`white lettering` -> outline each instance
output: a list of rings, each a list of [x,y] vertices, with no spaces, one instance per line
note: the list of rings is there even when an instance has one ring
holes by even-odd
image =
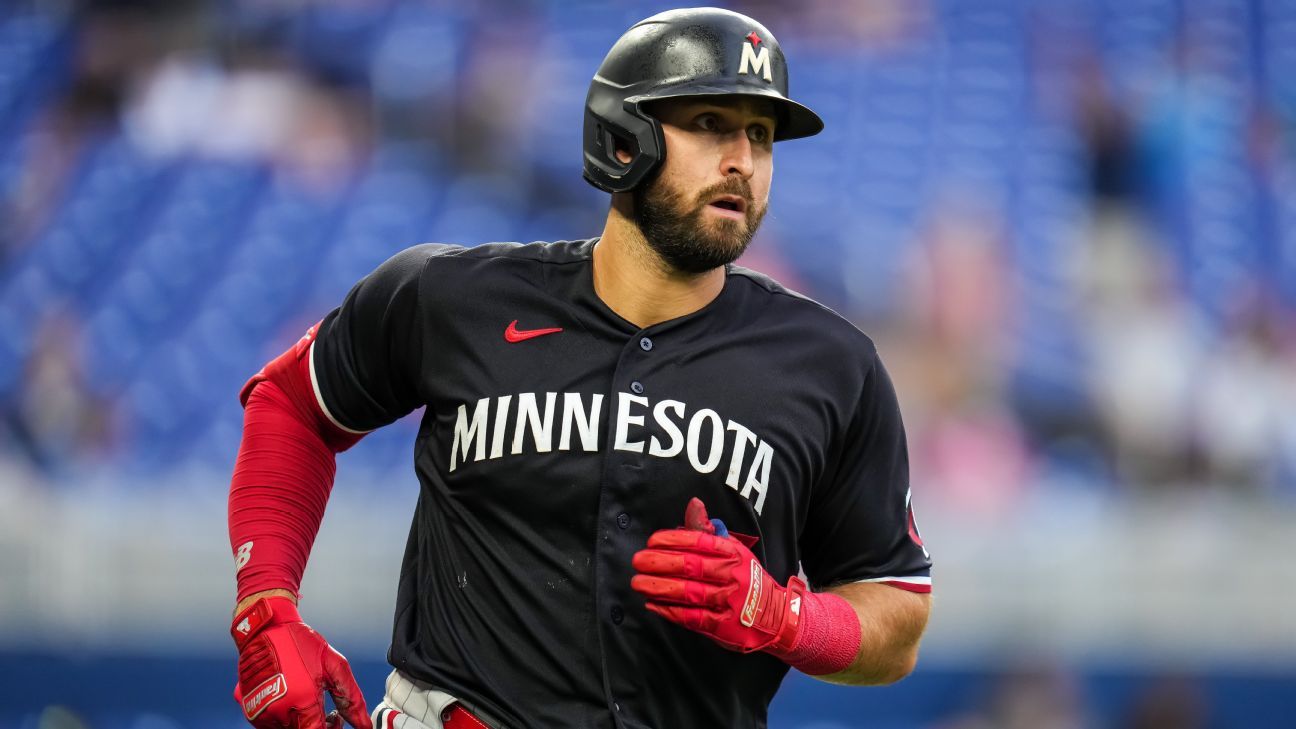
[[[271,684],[255,694],[248,702],[249,708],[254,709],[266,698],[278,690],[278,680],[276,679],[275,683]]]
[[[757,52],[750,42],[743,45],[740,63],[739,74],[745,74],[750,73],[761,74],[763,69],[763,77],[765,81],[772,82],[772,72],[768,47],[763,47]]]
[[[597,451],[598,447],[597,436],[603,397],[601,393],[592,395],[592,405],[587,416],[579,393],[564,393],[564,403],[559,450],[570,450],[572,424],[576,426],[583,450],[590,452]]]
[[[709,473],[715,470],[723,456],[724,436],[725,431],[723,422],[717,413],[710,409],[702,409],[696,413],[690,421],[688,428],[687,443],[688,459],[698,473]],[[711,421],[711,443],[705,462],[701,458],[699,452],[699,436],[704,421]]]
[[[654,436],[650,439],[649,454],[658,457],[674,457],[681,453],[684,447],[683,434],[675,422],[667,418],[666,411],[671,409],[677,418],[683,419],[685,408],[684,402],[669,399],[659,402],[653,409],[654,421],[667,433],[670,439],[670,444],[669,448],[663,448],[658,438]]]
[[[716,410],[703,408],[689,416],[687,403],[671,399],[653,403],[648,398],[624,392],[618,393],[612,450],[647,454],[659,458],[678,458],[683,454],[698,474],[713,474],[728,457],[723,482],[753,504],[756,514],[762,513],[771,478],[774,449],[749,428],[734,421],[725,421]],[[470,416],[466,402],[457,407],[448,471],[453,472],[465,463],[493,459],[530,452],[545,453],[553,451],[559,392],[546,392],[542,404],[536,392],[494,397],[495,415],[491,416],[492,398],[477,399]],[[605,395],[591,393],[588,408],[583,393],[562,393],[562,414],[557,450],[597,452],[606,446],[601,442],[605,432],[601,425]],[[236,570],[243,568],[251,559],[252,542],[238,546],[235,553]],[[650,438],[643,431],[650,409],[655,429]],[[514,427],[509,444],[505,442],[510,422]],[[528,432],[534,449],[525,450]],[[516,414],[509,411],[516,399]],[[728,432],[735,434],[731,443]]]
[[[542,416],[537,407],[535,393],[523,393],[518,395],[518,408],[511,454],[521,454],[525,434],[528,424],[536,447],[536,452],[546,453],[551,451],[553,414],[555,409],[556,393],[550,392],[545,394],[545,408]]]
[[[454,430],[450,465],[448,471],[453,472],[457,466],[458,459],[462,458],[467,461],[469,449],[476,441],[476,452],[473,461],[481,461],[485,456],[485,437],[486,423],[489,407],[489,398],[481,398],[476,404],[470,426],[467,417],[466,405],[462,404],[458,407],[456,423]]]
[[[728,429],[734,431],[736,435],[733,452],[725,483],[732,489],[737,490],[739,486],[739,475],[745,456],[745,452],[748,444],[756,442],[757,438],[751,430],[740,424],[729,420]]]
[[[283,674],[277,674],[255,690],[251,697],[244,702],[244,711],[249,720],[254,719],[267,706],[282,697],[286,692],[286,682]]]
[[[497,408],[495,416],[490,458],[495,460],[503,455],[503,448],[511,400],[511,394],[498,398]]]
[[[648,404],[647,398],[624,393],[619,393],[618,408],[614,449],[639,453],[643,453],[644,445],[643,441],[629,442],[628,437],[629,425],[643,426],[645,416],[639,415],[633,416],[629,414],[630,404],[637,404],[646,408]]]
[[[760,440],[756,453],[741,494],[744,498],[748,498],[753,488],[758,495],[754,508],[757,514],[761,514],[768,484],[774,452],[772,447]]]
[[[235,556],[236,568],[236,572],[242,569],[251,560],[251,553],[253,546],[253,541],[248,541],[238,547]]]

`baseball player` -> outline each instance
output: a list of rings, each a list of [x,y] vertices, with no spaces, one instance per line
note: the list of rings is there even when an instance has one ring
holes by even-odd
[[[768,204],[774,142],[813,135],[824,126],[817,114],[789,99],[786,61],[773,33],[748,16],[705,8],[665,12],[636,24],[616,42],[590,84],[584,132],[584,176],[612,196],[606,226],[597,239],[530,244],[420,245],[400,252],[366,277],[291,349],[265,366],[240,392],[246,419],[228,507],[239,594],[231,631],[239,651],[237,700],[256,727],[475,727],[764,727],[769,703],[790,668],[836,683],[880,685],[909,674],[929,611],[930,565],[911,512],[905,439],[893,387],[870,339],[835,312],[733,263],[753,237]],[[298,616],[297,588],[332,485],[336,453],[420,406],[426,406],[416,443],[415,470],[420,488],[397,591],[387,693],[371,715],[344,658]],[[325,717],[325,691],[339,710]]]

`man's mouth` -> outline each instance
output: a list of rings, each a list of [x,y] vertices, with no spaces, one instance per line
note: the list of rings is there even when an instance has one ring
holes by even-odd
[[[714,199],[709,203],[708,207],[717,212],[727,217],[740,218],[745,218],[747,202],[743,197],[736,195],[723,195]]]

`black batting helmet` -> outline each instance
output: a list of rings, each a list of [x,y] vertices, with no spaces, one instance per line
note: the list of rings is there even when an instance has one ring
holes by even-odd
[[[738,94],[772,99],[778,110],[774,141],[810,136],[822,131],[823,121],[812,110],[788,98],[788,75],[785,57],[776,39],[763,25],[744,15],[715,7],[666,11],[636,23],[613,45],[591,82],[586,102],[583,139],[585,180],[607,192],[624,192],[633,189],[661,163],[665,153],[661,124],[643,109],[644,102],[678,97]],[[634,155],[629,163],[622,163],[614,156],[618,141]]]

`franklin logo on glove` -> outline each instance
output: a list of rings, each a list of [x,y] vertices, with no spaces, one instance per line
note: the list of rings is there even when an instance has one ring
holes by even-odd
[[[263,711],[270,703],[286,695],[286,685],[283,674],[277,674],[259,687],[243,703],[244,712],[249,720],[253,719]]]

